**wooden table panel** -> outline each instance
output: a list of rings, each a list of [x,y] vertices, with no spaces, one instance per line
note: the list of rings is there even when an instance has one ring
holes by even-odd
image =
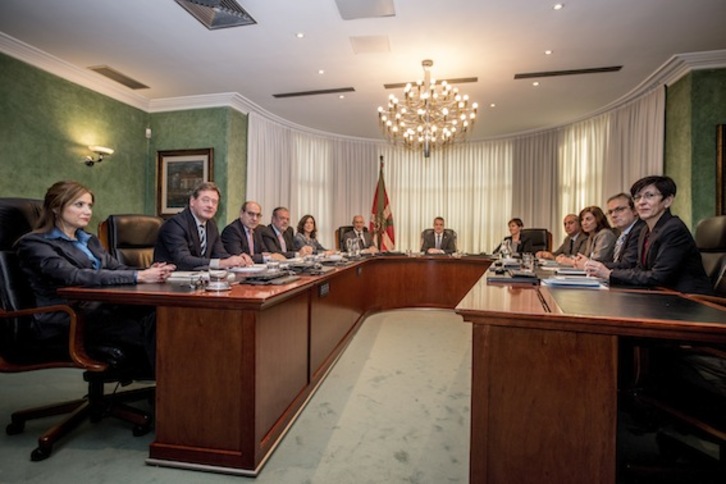
[[[616,337],[557,331],[544,331],[494,326],[475,325],[473,351],[473,397],[478,401],[472,410],[471,483],[516,483],[564,482],[613,483],[615,478],[615,433],[617,406]]]

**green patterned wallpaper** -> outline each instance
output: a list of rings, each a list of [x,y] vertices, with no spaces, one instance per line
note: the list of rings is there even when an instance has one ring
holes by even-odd
[[[155,211],[157,184],[157,164],[156,155],[157,151],[204,148],[214,148],[213,181],[218,184],[222,193],[222,201],[216,219],[221,228],[237,216],[238,200],[245,195],[244,174],[246,170],[246,148],[247,116],[230,108],[223,107],[151,114],[151,173],[147,185],[147,212]]]
[[[716,183],[716,125],[726,123],[726,69],[694,71],[669,87],[667,95],[666,122],[665,173],[673,177],[678,186],[678,194],[672,210],[694,229],[699,220],[715,215]]]
[[[0,157],[0,196],[42,198],[47,188],[57,180],[74,179],[88,186],[97,195],[94,216],[89,229],[94,232],[98,222],[111,213],[138,213],[144,211],[145,199],[144,182],[147,164],[147,144],[144,135],[148,119],[148,114],[28,65],[13,58],[0,54]],[[92,167],[88,167],[82,162],[90,153],[88,145],[104,145],[116,150],[113,156]]]
[[[217,220],[222,226],[228,222],[227,205],[231,206],[231,220],[236,217],[240,200],[244,200],[246,163],[247,116],[228,107],[150,114],[67,81],[0,53],[0,182],[0,196],[42,198],[47,187],[59,179],[74,179],[90,187],[97,197],[90,229],[94,233],[98,223],[112,213],[156,213],[156,151],[214,147],[214,179],[222,188],[223,198]],[[115,149],[114,155],[93,167],[88,167],[82,162],[89,153],[87,145],[103,145]],[[145,137],[147,126],[152,130],[151,140]]]

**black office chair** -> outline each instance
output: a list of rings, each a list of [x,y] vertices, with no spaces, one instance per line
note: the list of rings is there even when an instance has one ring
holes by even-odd
[[[340,251],[345,251],[346,249],[344,240],[345,234],[349,232],[354,230],[354,225],[345,225],[339,227],[335,232],[336,249]],[[364,226],[363,232],[368,232],[368,228]]]
[[[88,383],[88,393],[84,398],[14,412],[11,416],[11,422],[6,428],[6,433],[11,435],[23,432],[26,421],[41,418],[69,413],[68,417],[44,433],[38,440],[38,446],[31,454],[31,461],[43,460],[51,455],[54,444],[76,427],[87,417],[96,422],[108,414],[118,417],[134,424],[133,435],[142,435],[151,430],[152,419],[149,414],[121,403],[128,401],[147,399],[153,396],[154,387],[104,395],[104,383],[131,382],[135,369],[125,366],[126,355],[122,348],[86,348],[83,344],[83,318],[76,314],[72,307],[65,305],[42,307],[34,307],[34,296],[20,268],[13,246],[18,238],[31,230],[41,213],[42,201],[18,198],[0,198],[0,324],[0,372],[13,373],[64,367],[84,369],[83,377]],[[49,345],[35,340],[31,328],[32,314],[61,311],[67,313],[70,320],[69,341],[56,345]]]
[[[521,231],[522,236],[528,237],[532,242],[532,253],[535,253],[539,251],[552,251],[552,235],[547,229],[535,228],[523,228]]]
[[[160,217],[136,214],[121,214],[119,215],[111,215],[99,225],[99,236],[111,255],[124,265],[141,269],[149,268],[153,261],[153,251],[163,219]]]

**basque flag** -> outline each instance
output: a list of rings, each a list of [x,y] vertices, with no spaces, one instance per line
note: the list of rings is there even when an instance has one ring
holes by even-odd
[[[374,195],[371,213],[371,220],[369,229],[372,234],[375,245],[382,251],[391,251],[395,250],[395,239],[393,218],[389,201],[386,191],[383,173],[383,156],[380,156],[380,170],[378,183]]]

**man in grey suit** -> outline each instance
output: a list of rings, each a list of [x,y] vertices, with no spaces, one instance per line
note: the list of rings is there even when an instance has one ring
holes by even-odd
[[[422,237],[422,241],[421,252],[428,254],[450,254],[456,252],[456,238],[453,232],[445,230],[445,222],[444,218],[439,216],[434,219],[433,230],[426,230]]]
[[[554,252],[542,251],[538,251],[535,257],[543,259],[556,259],[559,263],[562,258],[566,259],[574,257],[583,250],[587,240],[587,235],[582,233],[579,221],[578,215],[574,214],[569,214],[564,217],[563,223],[566,234],[567,234],[561,245]]]
[[[344,245],[350,239],[357,239],[362,253],[368,253],[372,254],[378,252],[377,247],[373,244],[373,240],[371,234],[365,230],[365,221],[362,215],[354,215],[352,222],[354,229],[346,233],[343,238]]]

